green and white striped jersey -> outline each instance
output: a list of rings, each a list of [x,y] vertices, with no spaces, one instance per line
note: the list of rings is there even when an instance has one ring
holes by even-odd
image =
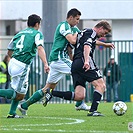
[[[59,60],[57,59],[66,58],[68,57],[67,51],[66,49],[69,42],[68,41],[65,37],[67,34],[71,34],[71,33],[73,34],[77,32],[81,32],[80,31],[77,26],[71,27],[67,21],[63,21],[65,22],[61,22],[57,27],[54,35],[54,40],[51,52],[50,53],[49,62]]]
[[[43,46],[43,38],[44,40],[42,33],[40,31],[36,30],[33,28],[26,28],[15,35],[9,44],[8,47],[9,50],[13,50],[13,52],[12,57],[26,64],[30,64],[35,56],[36,56],[37,47],[41,45]]]

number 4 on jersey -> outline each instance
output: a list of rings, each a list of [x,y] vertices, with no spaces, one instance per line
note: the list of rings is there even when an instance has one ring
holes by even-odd
[[[23,44],[25,36],[26,35],[22,35],[19,41],[17,42],[16,47],[17,48],[19,48],[19,52],[20,50],[21,52],[24,45]]]

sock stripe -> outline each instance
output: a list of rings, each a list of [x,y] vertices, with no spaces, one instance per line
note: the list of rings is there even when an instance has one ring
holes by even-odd
[[[100,94],[101,96],[104,95],[97,90],[94,90],[94,92],[96,92]]]
[[[16,93],[15,90],[11,99],[15,99],[16,97]]]
[[[74,100],[75,94],[73,91],[72,94],[71,100]]]

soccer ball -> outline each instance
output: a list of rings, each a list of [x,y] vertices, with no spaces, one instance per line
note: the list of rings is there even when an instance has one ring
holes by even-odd
[[[115,102],[113,106],[113,110],[116,115],[121,116],[125,114],[127,110],[127,106],[124,102],[120,101],[116,102]]]

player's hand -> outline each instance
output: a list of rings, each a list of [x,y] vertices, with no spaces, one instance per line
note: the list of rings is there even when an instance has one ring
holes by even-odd
[[[113,49],[115,48],[114,44],[110,43],[106,43],[106,47]]]
[[[86,63],[85,61],[83,68],[84,69],[86,70],[84,71],[88,71],[90,68],[90,66],[88,62]]]
[[[45,73],[49,73],[50,69],[48,65],[45,65],[44,67],[44,71]]]

